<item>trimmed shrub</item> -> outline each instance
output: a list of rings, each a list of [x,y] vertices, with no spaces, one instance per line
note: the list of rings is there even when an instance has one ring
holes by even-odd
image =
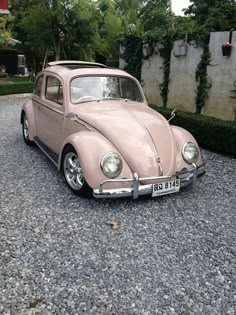
[[[227,154],[231,155],[236,156],[236,122],[232,121],[226,121],[207,116],[179,111],[177,109],[175,118],[171,122],[171,124],[176,125],[182,127],[190,132],[196,139],[200,146],[208,149],[218,153]],[[149,106],[161,114],[169,120],[172,109],[160,107],[153,105]]]
[[[0,95],[21,94],[22,93],[32,93],[33,89],[33,83],[31,82],[27,82],[29,83],[1,83],[0,86]]]

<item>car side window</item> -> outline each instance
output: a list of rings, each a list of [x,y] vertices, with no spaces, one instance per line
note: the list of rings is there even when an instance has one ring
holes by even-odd
[[[48,76],[46,82],[45,98],[58,104],[63,105],[63,90],[61,82],[58,78],[54,77]]]
[[[40,75],[37,79],[35,83],[33,93],[38,96],[41,96],[41,92],[43,80],[43,75]]]

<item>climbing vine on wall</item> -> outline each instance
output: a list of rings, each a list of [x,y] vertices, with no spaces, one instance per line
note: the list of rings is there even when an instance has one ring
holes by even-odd
[[[127,64],[125,70],[129,73],[135,77],[140,81],[141,81],[141,77],[142,59],[142,40],[140,37],[129,35],[122,42],[122,44],[125,48],[124,54],[121,56],[125,61]]]
[[[167,107],[168,98],[169,90],[169,86],[170,68],[171,54],[172,48],[172,44],[173,46],[171,39],[168,37],[164,40],[163,49],[161,49],[160,54],[163,59],[162,69],[163,71],[163,79],[161,84],[160,85],[160,92],[163,102],[163,107]]]
[[[196,99],[196,113],[201,114],[202,109],[208,96],[208,90],[210,87],[208,83],[208,77],[207,68],[210,63],[211,57],[208,41],[203,45],[203,53],[201,57],[201,59],[198,65],[195,76],[196,80],[198,83],[195,101]]]

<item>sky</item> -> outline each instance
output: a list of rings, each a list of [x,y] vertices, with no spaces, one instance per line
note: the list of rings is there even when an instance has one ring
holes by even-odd
[[[189,0],[172,0],[172,11],[177,15],[184,15],[182,11],[183,8],[187,8],[190,4]]]

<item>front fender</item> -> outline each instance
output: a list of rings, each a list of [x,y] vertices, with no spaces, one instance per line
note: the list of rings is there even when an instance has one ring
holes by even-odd
[[[32,142],[37,135],[36,130],[36,125],[33,110],[33,104],[31,100],[27,102],[22,106],[21,117],[21,125],[23,122],[23,114],[25,113],[27,117],[29,126],[29,138]]]
[[[109,152],[113,152],[117,153],[121,156],[123,164],[123,169],[119,177],[120,178],[132,178],[133,175],[129,167],[126,162],[114,146],[102,135],[95,131],[89,131],[85,130],[80,132],[73,134],[67,137],[64,142],[60,153],[59,160],[59,171],[61,167],[63,162],[63,153],[65,148],[69,145],[73,146],[77,153],[80,160],[83,171],[84,176],[89,186],[94,189],[98,189],[102,181],[109,180],[104,175],[101,169],[100,163],[104,155]],[[113,184],[110,187],[108,183],[106,186],[107,189],[111,188],[116,188],[120,187],[120,184]],[[121,187],[131,187],[127,184]]]
[[[199,150],[200,151],[199,147],[196,141],[192,135],[191,134],[191,133],[184,129],[180,127],[176,126],[171,126],[176,140],[177,155],[176,158],[177,171],[181,171],[184,168],[189,168],[190,165],[185,162],[182,156],[182,151],[183,147],[186,142],[191,142],[195,144]],[[199,155],[199,156],[198,160],[196,164],[199,166],[203,164],[201,153]]]

